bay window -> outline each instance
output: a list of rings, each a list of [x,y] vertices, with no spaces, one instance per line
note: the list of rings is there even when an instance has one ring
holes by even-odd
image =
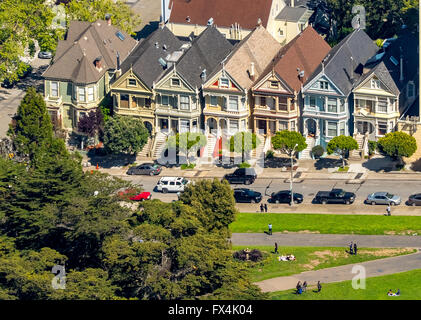
[[[79,86],[78,91],[79,98],[78,101],[84,102],[86,101],[85,92],[85,88],[82,87],[81,89]]]
[[[328,130],[328,134],[326,134],[330,137],[334,137],[337,136],[337,122],[330,122],[329,120],[327,128]]]
[[[238,97],[234,96],[229,96],[229,109],[231,110],[238,111]]]
[[[54,97],[58,97],[59,93],[58,92],[58,82],[51,82],[51,96]]]
[[[337,113],[337,99],[335,98],[328,98],[328,112]]]
[[[189,108],[189,97],[187,96],[180,96],[180,106],[181,110],[188,110]]]

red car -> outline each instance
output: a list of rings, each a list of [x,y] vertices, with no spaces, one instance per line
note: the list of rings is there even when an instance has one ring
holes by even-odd
[[[130,200],[139,201],[150,200],[152,195],[151,194],[150,192],[141,192],[141,193],[133,197],[130,197]]]

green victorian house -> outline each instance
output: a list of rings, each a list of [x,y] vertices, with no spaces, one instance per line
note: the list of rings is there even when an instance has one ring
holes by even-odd
[[[59,41],[55,55],[50,65],[43,75],[44,81],[44,95],[48,110],[55,125],[70,132],[77,129],[77,125],[80,117],[96,109],[101,101],[110,90],[110,83],[115,77],[115,73],[119,66],[126,58],[136,45],[137,41],[124,32],[111,25],[111,18],[106,20],[98,20],[94,22],[71,21],[65,40]]]

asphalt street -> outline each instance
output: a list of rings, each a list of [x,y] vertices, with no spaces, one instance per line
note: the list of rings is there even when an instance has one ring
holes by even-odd
[[[364,204],[367,195],[373,192],[386,191],[401,196],[402,200],[402,204],[396,207],[392,208],[392,214],[421,215],[421,207],[411,207],[404,204],[410,194],[417,193],[421,193],[421,181],[400,181],[368,180],[361,184],[348,184],[343,180],[305,180],[300,183],[294,183],[293,187],[293,191],[303,194],[304,198],[304,203],[291,207],[287,204],[269,204],[269,212],[302,213],[316,213],[369,214],[381,214],[385,213],[386,205],[377,205],[375,206]],[[325,205],[317,204],[312,204],[312,200],[318,191],[326,191],[333,188],[341,188],[345,190],[356,194],[356,199],[354,203],[350,205],[341,205],[329,204]],[[283,179],[257,179],[253,184],[248,186],[240,185],[232,185],[233,188],[238,187],[246,187],[256,191],[260,192],[264,195],[263,202],[267,202],[272,192],[289,189],[289,183],[285,183]],[[161,176],[122,176],[122,178],[132,181],[135,184],[141,185],[144,190],[152,193],[152,197],[164,201],[170,202],[177,199],[177,195],[173,193],[164,194],[160,192],[153,191],[157,183]],[[238,204],[238,207],[241,212],[259,212],[259,204]]]

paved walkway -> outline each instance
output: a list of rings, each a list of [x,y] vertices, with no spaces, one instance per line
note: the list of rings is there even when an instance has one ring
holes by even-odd
[[[293,289],[300,280],[302,283],[306,280],[309,286],[316,285],[318,280],[322,283],[328,283],[352,280],[357,274],[361,275],[360,271],[352,272],[353,267],[357,265],[365,267],[365,275],[367,278],[381,276],[408,271],[416,269],[421,269],[421,252],[416,252],[418,253],[382,259],[381,259],[355,264],[351,264],[337,267],[305,272],[293,276],[279,277],[270,279],[255,283],[255,284],[259,286],[263,292],[272,292]]]
[[[315,234],[293,233],[275,233],[271,236],[263,233],[233,233],[231,239],[233,245],[250,246],[273,246],[276,241],[279,247],[286,246],[303,246],[326,247],[348,247],[351,241],[356,242],[359,248],[367,247],[370,248],[421,248],[421,236],[398,236],[376,235],[352,235],[330,234]],[[420,262],[419,268],[421,268],[421,264]]]

